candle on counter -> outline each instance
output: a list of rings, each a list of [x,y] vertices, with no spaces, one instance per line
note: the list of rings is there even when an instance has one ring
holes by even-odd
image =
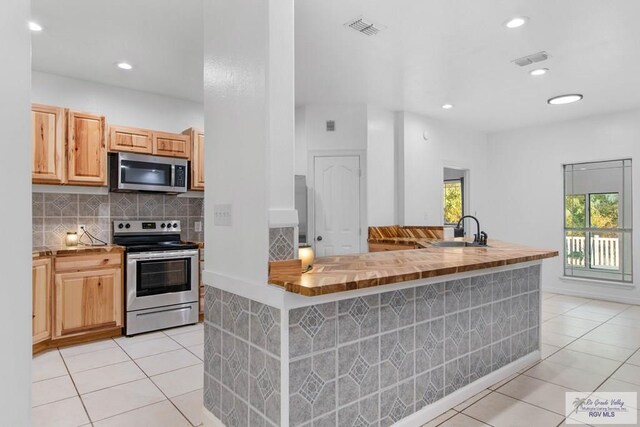
[[[78,244],[78,236],[77,232],[67,232],[66,239],[66,245],[70,247],[73,246],[77,246]]]
[[[302,270],[303,273],[308,271],[312,269],[313,264],[314,260],[314,255],[313,248],[310,246],[305,244],[301,244],[298,251],[299,259],[301,260]]]

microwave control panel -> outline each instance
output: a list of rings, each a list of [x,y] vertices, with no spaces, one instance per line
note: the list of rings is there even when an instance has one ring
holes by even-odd
[[[186,185],[186,167],[181,165],[176,165],[175,168],[175,186],[178,187],[185,187]]]

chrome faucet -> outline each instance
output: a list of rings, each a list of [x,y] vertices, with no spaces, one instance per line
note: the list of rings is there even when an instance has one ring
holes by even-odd
[[[486,246],[487,244],[488,235],[483,231],[481,231],[479,222],[477,218],[471,215],[463,215],[459,220],[456,226],[455,230],[457,235],[464,235],[464,229],[461,225],[464,219],[467,218],[473,219],[476,223],[477,227],[477,232],[474,236],[474,240],[473,243],[482,246]]]

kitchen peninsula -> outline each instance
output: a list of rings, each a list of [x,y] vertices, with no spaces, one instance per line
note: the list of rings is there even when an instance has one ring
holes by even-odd
[[[271,264],[270,286],[241,288],[205,276],[205,282],[218,284],[206,287],[205,308],[206,312],[205,339],[210,347],[211,366],[205,369],[205,406],[209,413],[230,426],[242,407],[256,408],[264,417],[251,409],[249,416],[262,425],[397,425],[418,426],[540,358],[540,280],[542,259],[558,256],[557,252],[493,241],[486,247],[441,247],[424,242],[423,249],[388,251],[317,259],[311,272],[300,274],[293,261]],[[240,386],[244,375],[248,377],[249,389]],[[281,414],[288,414],[288,422],[281,419]]]

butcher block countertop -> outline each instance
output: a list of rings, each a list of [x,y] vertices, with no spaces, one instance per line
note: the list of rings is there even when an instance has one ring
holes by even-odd
[[[421,279],[510,265],[558,256],[558,251],[531,248],[526,246],[491,240],[488,247],[433,247],[426,239],[420,242],[423,249],[391,251],[352,255],[317,258],[311,271],[301,274],[274,271],[270,278],[270,283],[284,287],[287,291],[307,296],[314,296]]]
[[[60,246],[58,247],[34,247],[32,251],[32,257],[51,256],[57,256],[84,255],[110,253],[114,253],[123,252],[125,248],[122,246],[109,244],[105,246],[88,246],[80,245],[73,247]]]

